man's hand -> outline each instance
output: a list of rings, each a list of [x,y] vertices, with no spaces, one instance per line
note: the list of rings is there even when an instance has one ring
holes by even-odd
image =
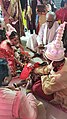
[[[41,44],[37,47],[40,49],[44,49],[44,45],[42,44]]]

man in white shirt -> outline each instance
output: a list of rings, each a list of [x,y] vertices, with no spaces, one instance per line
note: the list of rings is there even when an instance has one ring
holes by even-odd
[[[54,12],[50,11],[46,14],[46,22],[43,24],[42,25],[39,31],[38,35],[34,34],[31,36],[27,42],[26,46],[27,44],[27,48],[28,47],[31,49],[40,53],[41,49],[40,51],[41,48],[54,40],[56,35],[59,24],[58,23],[56,20],[56,16]]]
[[[57,21],[54,20],[56,20],[56,16],[54,12],[50,11],[46,14],[46,22],[43,24],[42,25],[40,29],[38,34],[37,39],[38,46],[45,45],[49,43],[54,40],[56,35],[57,29],[59,25]]]

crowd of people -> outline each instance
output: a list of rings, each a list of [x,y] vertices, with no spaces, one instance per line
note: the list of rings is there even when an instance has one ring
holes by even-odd
[[[4,29],[4,38],[1,33],[0,36],[1,34],[0,49],[0,118],[7,119],[17,119],[15,118],[24,119],[47,119],[46,116],[46,112],[45,107],[43,103],[39,101],[37,97],[41,98],[46,101],[53,103],[59,104],[66,109],[67,109],[67,81],[67,28],[67,0],[63,0],[62,2],[63,6],[59,9],[56,8],[54,1],[50,0],[46,1],[39,0],[35,0],[35,2],[31,0],[30,5],[26,0],[23,6],[22,1],[16,0],[18,1],[10,0],[1,0],[0,3],[2,7],[3,15],[3,16],[5,23],[3,29],[1,29],[2,27],[0,23],[0,28],[1,32],[2,33]],[[29,24],[27,24],[25,28],[27,27],[27,30],[30,30],[31,35],[26,44],[29,49],[35,53],[34,55],[39,57],[42,59],[43,63],[37,62],[32,62],[32,58],[29,52],[25,50],[23,44],[21,44],[20,37],[20,32],[21,30],[21,35],[25,35],[24,30],[23,22],[19,22],[20,17],[22,20],[23,16],[22,17],[23,10],[25,13],[25,18]],[[45,5],[46,15],[44,14],[45,19],[44,24],[41,25],[37,34],[36,33],[36,25],[35,27],[36,21],[36,13],[38,16],[38,12],[37,5],[41,5],[41,4]],[[14,79],[18,80],[19,78],[20,82],[11,83]],[[16,26],[18,26],[17,25],[21,26],[20,30],[19,32]],[[51,4],[51,8],[46,9],[49,5],[47,4]],[[25,91],[25,95],[21,88],[24,87]],[[33,34],[33,30],[35,30],[35,34]],[[29,4],[28,6],[25,5]],[[29,9],[26,8],[29,7]],[[13,11],[11,10],[14,9]],[[37,9],[37,14],[36,12]],[[14,24],[17,23],[19,24]]]

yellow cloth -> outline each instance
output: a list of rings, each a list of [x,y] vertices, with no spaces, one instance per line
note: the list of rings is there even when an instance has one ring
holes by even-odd
[[[26,10],[22,11],[22,15],[23,23],[24,27],[27,28],[27,20],[23,17],[25,17],[25,11]]]
[[[65,63],[61,70],[60,70],[57,72],[55,72],[51,71],[51,74],[48,76],[42,76],[41,79],[42,84],[42,88],[45,94],[49,95],[53,93],[54,93],[54,97],[53,102],[55,102],[61,104],[62,106],[67,108],[67,57],[65,60]]]

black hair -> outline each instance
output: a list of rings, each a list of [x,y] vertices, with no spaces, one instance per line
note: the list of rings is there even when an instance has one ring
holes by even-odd
[[[10,41],[12,39],[17,35],[18,35],[17,32],[13,31],[12,31],[9,37]]]
[[[6,59],[2,58],[0,58],[0,86],[2,86],[2,82],[3,82],[5,77],[9,76],[9,74],[8,63]]]

